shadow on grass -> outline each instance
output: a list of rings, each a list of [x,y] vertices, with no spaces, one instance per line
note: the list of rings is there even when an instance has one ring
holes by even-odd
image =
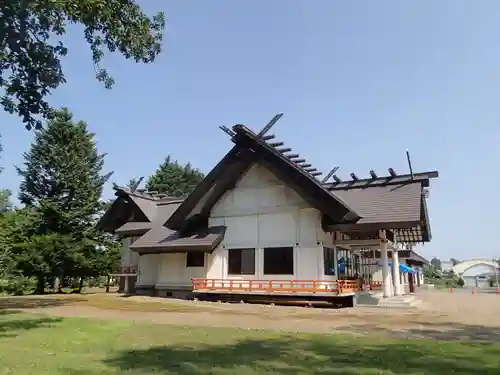
[[[448,373],[461,374],[478,374],[489,375],[497,374],[500,363],[500,350],[496,347],[486,344],[471,344],[428,342],[422,340],[391,342],[366,339],[346,339],[339,336],[324,336],[307,340],[288,335],[274,340],[246,340],[223,346],[168,346],[122,352],[117,357],[107,360],[106,364],[124,371],[139,371],[146,373],[181,373],[187,375],[240,373],[245,374],[277,373],[282,374],[325,374],[329,373],[350,374],[368,374],[380,373],[384,370],[399,374],[419,372],[429,375],[440,375]]]
[[[45,317],[41,318],[25,319],[15,319],[13,316],[11,319],[10,315],[14,315],[18,313],[17,311],[10,311],[4,310],[0,312],[0,339],[8,337],[15,337],[23,331],[46,327],[50,327],[63,320],[60,318],[49,318]],[[2,318],[7,317],[7,320]]]
[[[425,339],[444,340],[448,341],[453,340],[482,343],[496,343],[500,344],[500,328],[496,327],[490,327],[475,325],[469,325],[447,322],[449,323],[415,323],[421,327],[394,329],[382,328],[374,324],[369,324],[352,327],[350,329],[353,333],[382,335],[398,339]]]
[[[0,297],[0,310],[17,309],[27,309],[45,307],[56,307],[75,303],[80,301],[77,299],[69,299],[53,297],[29,296],[23,296],[21,297]]]

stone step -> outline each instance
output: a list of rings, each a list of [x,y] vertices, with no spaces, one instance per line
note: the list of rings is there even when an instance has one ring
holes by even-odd
[[[412,308],[417,307],[421,304],[420,300],[411,295],[401,296],[395,296],[384,298],[380,295],[370,294],[367,294],[358,296],[357,305],[375,306],[387,308]]]

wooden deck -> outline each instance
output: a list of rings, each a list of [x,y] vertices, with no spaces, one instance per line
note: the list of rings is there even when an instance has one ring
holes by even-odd
[[[361,290],[360,284],[356,281],[347,280],[331,281],[309,280],[234,280],[220,279],[192,278],[193,292],[197,293],[234,294],[259,295],[285,295],[308,296],[347,296],[352,295]]]

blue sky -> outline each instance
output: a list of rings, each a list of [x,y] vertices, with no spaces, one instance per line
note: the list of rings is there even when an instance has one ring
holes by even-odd
[[[500,161],[500,47],[500,2],[484,0],[480,2],[454,0],[390,1],[363,2],[320,0],[191,1],[142,1],[147,12],[163,10],[169,18],[163,53],[153,65],[137,65],[117,55],[108,55],[104,63],[116,80],[115,88],[108,92],[95,79],[89,51],[78,28],[72,28],[66,39],[71,52],[64,62],[68,83],[56,91],[50,100],[54,105],[70,107],[76,119],[84,119],[96,134],[99,150],[107,153],[105,171],[114,171],[113,181],[124,184],[133,176],[150,176],[167,154],[207,172],[231,146],[230,140],[217,126],[239,123],[258,129],[279,112],[286,114],[273,129],[281,139],[325,173],[333,166],[340,165],[339,177],[348,178],[350,171],[365,177],[371,168],[383,175],[390,166],[400,173],[408,171],[404,150],[410,150],[415,171],[439,170],[441,178],[432,181],[429,204],[434,240],[421,249],[426,257],[491,258],[500,256],[500,250],[493,235],[500,227],[497,211],[500,201],[496,188],[500,182],[496,161]],[[22,165],[22,153],[28,149],[32,138],[17,118],[0,112],[3,145],[1,186],[16,190],[20,181],[12,165]],[[105,196],[112,196],[111,186],[106,186]]]

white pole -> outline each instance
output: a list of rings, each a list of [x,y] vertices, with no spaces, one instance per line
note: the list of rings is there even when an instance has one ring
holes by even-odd
[[[399,296],[401,295],[401,289],[399,269],[399,263],[398,250],[395,244],[394,245],[392,251],[392,274],[394,289],[393,287],[394,293],[394,295]]]
[[[380,231],[381,242],[381,257],[382,267],[383,289],[383,297],[386,298],[391,296],[391,290],[392,278],[390,273],[390,269],[388,263],[387,238],[386,240],[385,231]]]
[[[498,263],[498,259],[495,263],[496,265],[495,269],[496,285],[497,289],[499,286],[499,281],[498,270],[499,266]]]

